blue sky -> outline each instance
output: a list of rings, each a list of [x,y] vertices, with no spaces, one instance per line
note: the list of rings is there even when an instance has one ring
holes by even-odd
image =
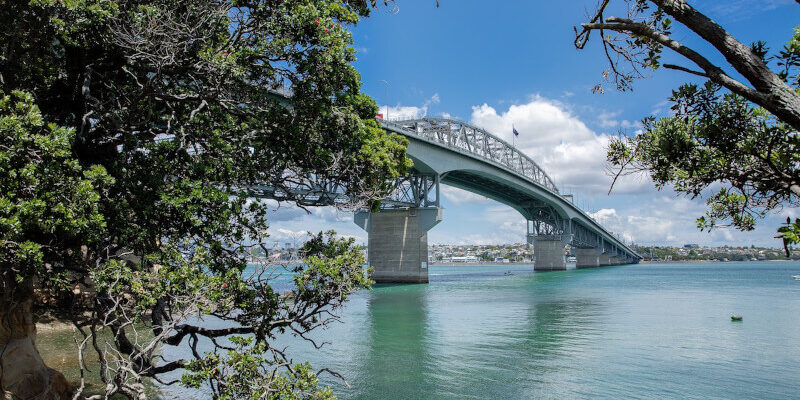
[[[591,94],[591,88],[602,81],[601,74],[608,67],[595,37],[582,52],[573,47],[573,26],[581,23],[595,4],[594,0],[489,2],[473,0],[441,0],[437,9],[434,0],[397,0],[396,4],[376,10],[352,31],[359,58],[355,65],[362,75],[363,89],[387,110],[387,80],[389,117],[449,116],[470,122],[510,141],[512,122],[521,134],[516,144],[541,165],[554,178],[561,191],[575,194],[576,202],[613,231],[639,244],[780,245],[773,237],[776,227],[787,215],[798,216],[798,210],[783,210],[761,222],[755,231],[746,233],[725,229],[699,233],[693,221],[704,212],[704,200],[679,197],[669,187],[657,192],[646,177],[628,177],[607,196],[610,179],[606,172],[604,146],[610,136],[635,133],[643,116],[667,114],[666,100],[672,89],[693,78],[683,73],[663,69],[652,72],[649,78],[637,81],[632,92],[621,93],[606,83],[604,94]],[[460,244],[518,243],[524,241],[525,221],[516,211],[502,204],[457,189],[443,188],[444,221],[429,232],[429,243]],[[745,44],[764,39],[773,50],[780,47],[800,20],[800,8],[794,0],[738,0],[720,1],[698,0],[689,3],[712,18]],[[313,209],[311,214],[284,205],[273,214],[272,239],[281,242],[304,231],[332,229],[365,241],[367,235],[352,223],[352,215],[331,209]],[[690,32],[676,30],[674,37],[722,65],[722,59]],[[687,63],[667,52],[663,62]],[[616,15],[624,16],[624,10],[615,9]]]

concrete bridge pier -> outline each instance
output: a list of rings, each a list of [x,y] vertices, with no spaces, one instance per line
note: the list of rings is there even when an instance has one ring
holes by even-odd
[[[612,263],[612,254],[606,251],[607,252],[602,252],[599,256],[599,266],[604,266],[615,265],[613,264]]]
[[[371,277],[376,283],[428,283],[428,263],[427,232],[442,220],[442,209],[436,207],[426,208],[388,209],[377,212],[359,211],[354,218],[354,222],[368,232],[368,263],[374,270]]]
[[[575,248],[576,264],[576,268],[592,268],[600,266],[600,257],[602,254],[602,248]]]
[[[571,241],[570,235],[537,235],[533,237],[535,262],[534,263],[534,271],[543,271],[566,270],[566,244]]]

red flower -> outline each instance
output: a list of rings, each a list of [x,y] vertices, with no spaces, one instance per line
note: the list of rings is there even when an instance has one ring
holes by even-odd
[[[324,32],[327,33],[328,33],[328,29],[325,29]]]
[[[225,288],[227,287],[227,283],[222,283],[222,287]]]

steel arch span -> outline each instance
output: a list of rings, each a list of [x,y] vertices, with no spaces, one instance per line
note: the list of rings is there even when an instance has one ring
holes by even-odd
[[[520,212],[528,222],[528,243],[534,243],[538,240],[560,242],[578,249],[578,253],[597,257],[597,261],[589,261],[589,266],[608,264],[636,263],[642,258],[636,252],[574,204],[570,196],[562,195],[552,179],[535,161],[503,140],[483,129],[454,119],[432,118],[423,118],[397,121],[381,121],[382,128],[402,135],[409,140],[407,153],[414,162],[414,180],[428,183],[422,186],[409,185],[417,190],[397,190],[393,193],[392,198],[403,197],[403,202],[388,201],[385,208],[398,208],[395,204],[406,206],[413,204],[417,207],[438,207],[438,189],[438,183],[450,185],[487,197],[508,205]],[[430,199],[432,192],[436,199]]]

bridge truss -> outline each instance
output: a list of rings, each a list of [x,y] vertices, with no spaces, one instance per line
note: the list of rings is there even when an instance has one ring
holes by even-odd
[[[419,119],[400,121],[384,121],[383,125],[393,131],[405,134],[410,133],[454,150],[476,156],[488,162],[509,170],[534,182],[555,193],[559,193],[558,189],[554,182],[538,164],[518,149],[483,129],[457,120],[438,118],[424,118]]]
[[[307,177],[303,182],[279,186],[266,184],[254,185],[239,189],[254,198],[263,198],[281,201],[291,201],[303,206],[335,206],[344,207],[353,203],[345,188],[335,184],[320,182],[311,177]],[[432,207],[439,207],[439,176],[435,174],[423,174],[413,169],[409,174],[395,179],[391,184],[391,188],[388,194],[381,202],[381,209]]]

